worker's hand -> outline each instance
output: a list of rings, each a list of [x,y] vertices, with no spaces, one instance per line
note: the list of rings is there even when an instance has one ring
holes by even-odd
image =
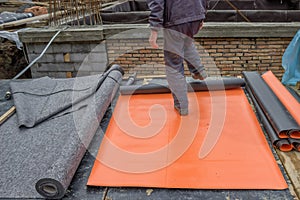
[[[156,49],[159,48],[159,45],[157,44],[158,32],[153,30],[151,30],[151,33],[149,38],[149,42],[151,46],[151,47]]]

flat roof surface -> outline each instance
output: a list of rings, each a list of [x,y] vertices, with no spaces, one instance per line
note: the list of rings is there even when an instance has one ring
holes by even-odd
[[[275,150],[271,148],[273,153],[288,184],[291,189],[281,190],[212,190],[178,189],[141,188],[122,188],[90,187],[86,186],[87,181],[94,162],[94,156],[100,144],[103,135],[103,131],[98,131],[95,136],[88,150],[83,158],[79,167],[70,185],[64,198],[62,199],[100,199],[102,196],[102,199],[142,199],[146,198],[155,200],[160,199],[164,200],[167,199],[281,199],[296,199],[293,195],[293,187],[290,180],[285,172],[284,167],[279,159]],[[99,126],[105,131],[112,113],[112,109],[109,109]],[[12,100],[0,102],[0,111],[1,115],[10,108],[13,104]],[[8,85],[9,80],[0,80],[0,95],[3,96],[9,88]],[[162,83],[166,81],[161,79],[148,79],[148,82]],[[115,104],[114,102],[112,108]]]

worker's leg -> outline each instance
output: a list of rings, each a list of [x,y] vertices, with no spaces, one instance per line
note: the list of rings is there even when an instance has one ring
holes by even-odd
[[[188,68],[191,73],[199,73],[199,72],[204,70],[205,69],[203,64],[201,62],[200,56],[197,50],[193,41],[190,38],[185,40],[184,51],[184,58],[187,63]]]
[[[205,80],[203,79],[207,78],[207,73],[206,73],[204,65],[201,62],[201,60],[198,52],[193,41],[188,40],[185,42],[184,49],[184,56],[185,60],[187,63],[188,68],[191,73],[193,78],[196,79]]]
[[[174,100],[174,105],[176,108],[180,108],[182,115],[187,114],[188,110],[187,86],[186,80],[184,75],[183,54],[183,49],[184,41],[181,34],[177,32],[170,30],[164,30],[164,54],[166,69],[167,80],[173,96]]]
[[[194,78],[199,79],[205,79],[207,76],[204,66],[201,62],[201,59],[198,51],[194,43],[194,35],[197,34],[202,23],[201,21],[196,21],[185,24],[182,28],[182,32],[186,35],[189,36],[185,38],[184,51],[184,56],[186,63],[187,61],[188,68]]]

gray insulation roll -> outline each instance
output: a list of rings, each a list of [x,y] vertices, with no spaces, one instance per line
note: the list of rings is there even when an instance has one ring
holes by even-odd
[[[44,197],[48,199],[58,199],[63,197],[82,158],[93,137],[99,126],[99,124],[119,86],[122,78],[122,71],[117,69],[109,72],[104,80],[95,93],[65,110],[43,121],[32,128],[18,127],[18,123],[17,114],[14,115],[0,127],[0,144],[4,147],[0,155],[1,165],[0,172],[1,176],[0,183],[0,198],[39,198]]]

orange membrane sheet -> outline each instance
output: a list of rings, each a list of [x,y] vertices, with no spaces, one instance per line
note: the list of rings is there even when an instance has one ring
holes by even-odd
[[[276,95],[278,98],[290,113],[297,122],[299,125],[300,123],[300,117],[299,113],[300,109],[300,104],[290,93],[282,84],[272,72],[273,71],[268,71],[262,75],[262,77],[264,80]]]
[[[123,186],[146,187],[174,188],[211,189],[286,189],[287,185],[269,147],[258,122],[242,89],[236,89],[225,91],[203,92],[189,93],[190,111],[189,116],[180,117],[173,107],[171,94],[151,94],[127,96],[120,96],[99,151],[87,184],[91,186]]]

